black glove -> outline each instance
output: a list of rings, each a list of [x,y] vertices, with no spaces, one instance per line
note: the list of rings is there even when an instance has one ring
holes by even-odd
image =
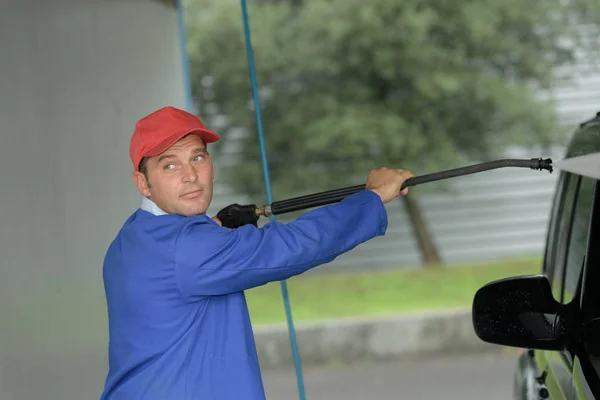
[[[236,203],[228,206],[218,212],[217,217],[221,222],[222,226],[232,229],[248,224],[251,224],[257,227],[257,222],[259,217],[256,213],[256,205],[240,205]]]

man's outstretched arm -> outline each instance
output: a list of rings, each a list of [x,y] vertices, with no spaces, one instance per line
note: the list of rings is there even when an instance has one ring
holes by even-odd
[[[191,299],[242,291],[274,281],[283,280],[317,266],[332,261],[339,255],[374,237],[385,234],[387,226],[387,214],[381,198],[374,192],[366,190],[349,197],[337,204],[310,211],[288,224],[272,222],[259,229],[249,224],[232,231],[208,222],[191,222],[184,227],[178,236],[175,252],[178,283],[183,294]]]
[[[262,228],[246,225],[234,230],[220,227],[210,221],[197,220],[186,224],[179,234],[175,245],[175,261],[178,284],[185,297],[193,299],[242,291],[274,281],[286,279],[322,264],[332,261],[338,256],[377,236],[385,234],[387,227],[387,214],[384,204],[401,194],[407,195],[408,189],[400,190],[404,181],[413,176],[410,172],[383,168],[369,173],[365,190],[350,196],[339,203],[310,211],[289,224],[269,223]]]

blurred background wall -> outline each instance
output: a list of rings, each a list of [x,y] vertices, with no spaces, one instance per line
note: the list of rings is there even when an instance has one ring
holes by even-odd
[[[186,106],[177,13],[173,6],[160,1],[142,0],[0,0],[0,7],[0,241],[0,398],[4,400],[27,399],[90,399],[99,397],[106,371],[106,315],[102,282],[102,263],[105,250],[125,219],[139,204],[139,196],[131,181],[128,151],[129,139],[137,119],[163,105]]]

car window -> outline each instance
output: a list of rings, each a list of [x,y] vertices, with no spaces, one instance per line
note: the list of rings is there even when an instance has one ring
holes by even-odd
[[[554,271],[554,260],[557,226],[560,222],[558,219],[559,214],[562,209],[562,199],[564,198],[565,192],[564,188],[566,183],[568,182],[569,174],[562,172],[559,176],[558,182],[556,186],[555,193],[548,225],[547,230],[546,244],[544,256],[543,271],[549,279],[551,279]]]
[[[564,276],[564,287],[561,302],[566,303],[572,300],[576,292],[583,266],[587,250],[587,242],[591,212],[593,204],[594,195],[596,180],[588,177],[583,177],[577,194],[568,243],[568,248],[566,256],[566,264]]]
[[[554,252],[552,259],[553,270],[551,276],[552,292],[556,301],[561,301],[563,285],[564,268],[567,250],[569,243],[570,229],[572,213],[580,178],[577,175],[567,174],[567,180],[565,183],[564,196],[562,200],[562,205],[558,217],[557,231],[555,235]]]

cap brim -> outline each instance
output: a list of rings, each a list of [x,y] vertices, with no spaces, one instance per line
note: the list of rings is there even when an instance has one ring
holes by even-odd
[[[193,129],[188,131],[180,132],[176,133],[170,136],[147,151],[144,155],[144,157],[150,157],[155,156],[164,152],[183,137],[189,134],[195,134],[201,138],[205,143],[210,143],[217,142],[220,138],[217,134],[209,130],[205,129]]]

